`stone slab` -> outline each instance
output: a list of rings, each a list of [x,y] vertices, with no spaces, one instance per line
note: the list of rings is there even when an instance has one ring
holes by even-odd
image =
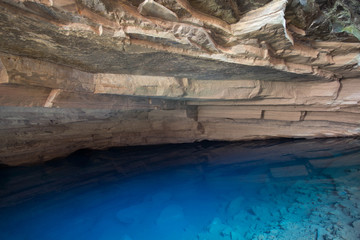
[[[16,85],[0,84],[0,106],[18,106],[35,107],[44,106],[45,103],[50,93],[51,89],[40,87],[25,87]]]
[[[269,110],[265,111],[264,112],[264,119],[274,120],[287,121],[299,121],[301,116],[301,112],[282,111],[274,111]]]
[[[360,114],[355,113],[343,112],[307,112],[305,119],[307,121],[329,121],[346,123],[355,124],[360,124]]]
[[[214,106],[199,106],[198,109],[198,121],[203,121],[207,119],[260,119],[261,117],[261,110],[259,110],[241,109],[241,107],[221,106],[222,107]]]

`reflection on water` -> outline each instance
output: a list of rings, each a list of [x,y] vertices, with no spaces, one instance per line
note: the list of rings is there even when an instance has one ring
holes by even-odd
[[[260,239],[315,239],[319,240],[336,239],[360,239],[360,139],[329,139],[325,140],[280,140],[233,143],[205,143],[123,148],[116,148],[105,151],[80,151],[68,157],[29,167],[0,167],[0,239],[54,240],[59,239],[175,240],[182,239],[215,240]]]

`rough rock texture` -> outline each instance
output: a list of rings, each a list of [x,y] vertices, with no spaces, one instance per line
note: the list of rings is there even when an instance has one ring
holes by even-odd
[[[204,140],[236,140],[281,137],[307,137],[359,136],[360,132],[360,73],[359,2],[350,0],[324,1],[317,0],[227,1],[148,0],[144,1],[82,0],[40,0],[0,0],[0,163],[14,165],[43,161],[68,154],[80,148],[102,148],[117,146],[189,142]]]

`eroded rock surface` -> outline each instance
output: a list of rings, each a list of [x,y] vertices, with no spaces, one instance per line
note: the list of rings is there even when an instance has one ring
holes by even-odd
[[[85,0],[22,1],[1,0],[0,8],[0,163],[15,165],[43,161],[68,154],[80,148],[102,148],[117,146],[187,142],[205,140],[236,140],[281,137],[307,137],[358,136],[360,132],[360,54],[358,2],[338,0],[331,3],[317,0],[298,1],[294,0],[252,1],[151,0],[139,1]]]

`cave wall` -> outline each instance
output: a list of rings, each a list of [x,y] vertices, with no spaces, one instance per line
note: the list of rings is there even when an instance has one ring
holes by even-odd
[[[69,154],[74,151],[83,148],[101,149],[113,146],[120,146],[191,142],[205,140],[245,140],[281,137],[310,138],[321,137],[356,136],[360,134],[360,111],[359,107],[360,95],[360,80],[353,78],[331,81],[306,81],[214,80],[200,80],[169,77],[117,74],[89,73],[64,66],[24,57],[2,54],[0,56],[2,69],[1,74],[3,80],[0,86],[0,161],[5,164],[14,165],[43,161]]]
[[[232,141],[283,137],[298,138],[360,136],[360,45],[356,31],[325,32],[323,24],[320,36],[315,36],[312,30],[317,16],[299,2],[279,0],[251,3],[228,1],[221,6],[221,1],[212,1],[207,10],[203,1],[174,0],[170,1],[88,1],[58,0],[25,1],[1,0],[0,8],[0,163],[10,165],[30,164],[64,156],[83,148],[103,149],[114,146],[142,145],[191,142],[205,140],[223,140]],[[302,8],[307,17],[293,16],[294,10]],[[309,0],[306,4],[320,4]],[[324,13],[333,9],[331,5]],[[355,21],[351,26],[358,27]]]

